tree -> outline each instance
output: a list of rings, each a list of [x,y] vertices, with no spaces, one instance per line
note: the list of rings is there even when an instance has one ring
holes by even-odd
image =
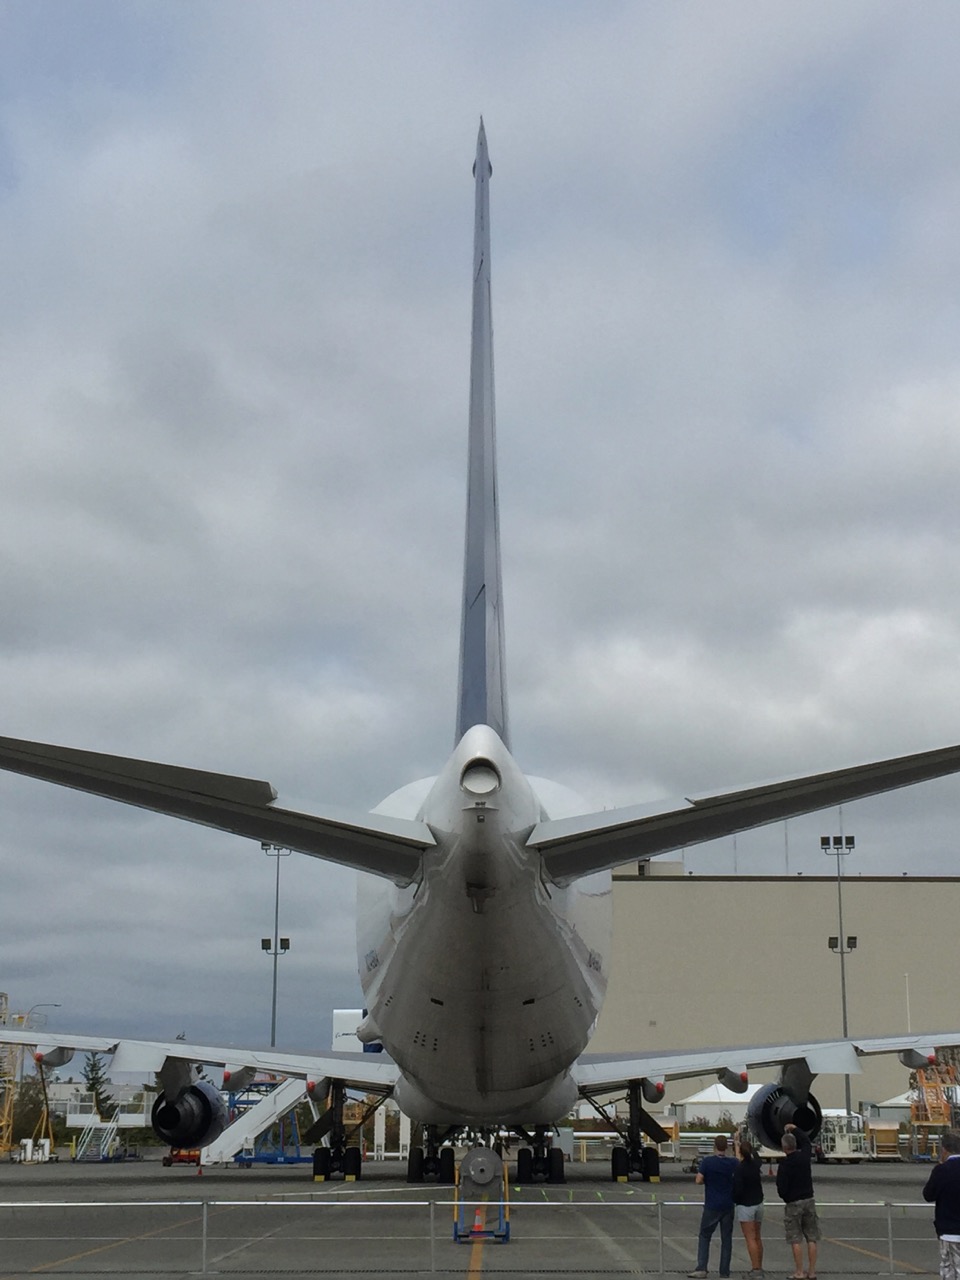
[[[115,1101],[108,1091],[109,1083],[101,1054],[94,1052],[87,1054],[83,1069],[83,1078],[87,1091],[93,1094],[96,1112],[101,1119],[106,1118],[106,1112],[115,1107]]]

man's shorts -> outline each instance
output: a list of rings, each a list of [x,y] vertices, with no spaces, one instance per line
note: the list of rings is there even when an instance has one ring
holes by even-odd
[[[799,1243],[804,1239],[809,1242],[820,1242],[821,1232],[814,1199],[810,1198],[784,1204],[784,1224],[786,1241],[791,1244]]]
[[[762,1202],[760,1204],[754,1205],[735,1205],[736,1219],[739,1222],[762,1222],[764,1206]]]

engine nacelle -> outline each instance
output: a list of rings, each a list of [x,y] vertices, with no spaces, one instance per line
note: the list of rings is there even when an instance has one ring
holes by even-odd
[[[763,1145],[779,1151],[786,1124],[793,1124],[813,1141],[820,1132],[822,1118],[820,1105],[815,1097],[808,1093],[805,1101],[798,1104],[781,1084],[767,1084],[755,1093],[748,1106],[747,1119],[749,1128]]]
[[[151,1125],[158,1136],[172,1147],[185,1148],[202,1147],[215,1140],[227,1126],[229,1118],[226,1104],[219,1090],[207,1081],[198,1081],[181,1092],[175,1100],[169,1100],[162,1092],[158,1097],[151,1112]]]

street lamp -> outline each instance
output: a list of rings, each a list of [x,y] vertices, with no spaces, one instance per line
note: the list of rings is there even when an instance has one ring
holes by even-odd
[[[267,856],[276,858],[274,930],[271,949],[271,938],[261,938],[261,949],[273,958],[271,1029],[270,1047],[274,1048],[276,1044],[276,1030],[278,971],[278,957],[290,950],[290,938],[279,938],[279,902],[280,880],[280,858],[289,855],[292,850],[268,843],[261,843],[262,850]]]
[[[822,852],[836,857],[837,871],[838,935],[828,937],[828,946],[840,959],[842,1030],[844,1039],[848,1038],[847,997],[846,988],[845,957],[857,947],[857,937],[853,935],[844,936],[842,897],[842,867],[841,858],[855,849],[855,837],[840,835],[822,836],[820,842]],[[850,1076],[845,1074],[845,1101],[846,1111],[849,1115],[852,1110]]]
[[[56,1002],[42,1002],[32,1005],[24,1015],[18,1015],[23,1029],[30,1029],[33,1024],[31,1021],[32,1015],[36,1009],[48,1007],[60,1008],[62,1005]],[[37,1023],[38,1026],[45,1025],[45,1019]]]
[[[32,1025],[32,1016],[35,1010],[48,1007],[61,1008],[61,1004],[57,1002],[39,1002],[30,1007],[25,1014],[16,1014],[16,1019],[25,1030],[29,1030]],[[22,1082],[24,1067],[24,1050],[22,1044],[18,1049],[17,1077],[18,1083]],[[45,1017],[36,1024],[40,1026],[45,1025]]]

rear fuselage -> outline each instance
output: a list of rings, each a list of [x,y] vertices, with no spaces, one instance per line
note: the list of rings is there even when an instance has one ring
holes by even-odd
[[[605,993],[611,930],[609,873],[592,876],[564,888],[544,878],[539,855],[524,846],[531,830],[546,814],[540,798],[493,729],[480,724],[468,730],[422,801],[423,786],[394,793],[379,809],[397,816],[418,817],[430,826],[438,845],[424,855],[422,879],[403,889],[363,875],[358,888],[358,960],[368,1017],[363,1035],[380,1039],[403,1073],[395,1098],[412,1119],[438,1123],[550,1123],[569,1111],[577,1094],[567,1072],[587,1043]]]

